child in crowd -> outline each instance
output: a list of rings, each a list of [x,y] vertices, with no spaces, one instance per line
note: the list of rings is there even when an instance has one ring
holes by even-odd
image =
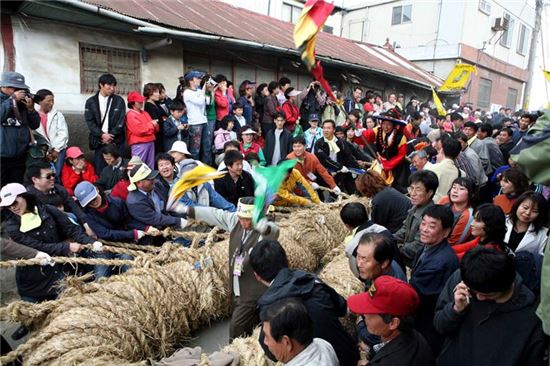
[[[214,132],[214,143],[216,158],[223,153],[224,149],[225,143],[229,141],[237,141],[237,134],[233,131],[236,121],[237,123],[235,116],[227,115],[222,120],[220,123],[220,128]]]
[[[239,103],[235,103],[233,106],[233,114],[235,118],[238,123],[235,127],[236,127],[237,131],[241,131],[241,130],[246,124],[246,120],[243,114],[244,112],[244,107]]]
[[[169,151],[175,141],[184,141],[187,145],[189,134],[185,103],[175,99],[169,106],[170,115],[163,125],[164,141],[164,151]]]
[[[323,137],[323,133],[322,128],[319,127],[319,116],[316,114],[311,114],[308,121],[310,128],[304,132],[304,137],[306,141],[306,150],[309,152],[314,153],[315,142]]]

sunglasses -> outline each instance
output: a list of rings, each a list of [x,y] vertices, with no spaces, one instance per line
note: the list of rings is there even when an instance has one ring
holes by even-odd
[[[44,176],[41,176],[41,178],[48,179],[48,180],[56,177],[57,175],[55,173],[51,173]]]

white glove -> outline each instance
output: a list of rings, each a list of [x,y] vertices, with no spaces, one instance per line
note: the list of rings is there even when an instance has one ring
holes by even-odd
[[[342,173],[348,173],[349,171],[349,169],[347,167],[343,166],[340,171]]]
[[[146,235],[145,231],[140,230],[136,230],[136,239],[139,240],[145,236]]]
[[[181,218],[180,225],[182,229],[186,227],[188,223],[188,220],[187,220],[183,218]]]
[[[269,228],[269,224],[267,219],[266,218],[262,218],[255,226],[255,230],[259,232],[261,235],[265,235],[268,232]]]
[[[161,235],[161,234],[160,230],[152,226],[148,226],[144,233],[144,234],[150,236],[157,236]]]
[[[332,192],[336,194],[336,195],[340,195],[342,193],[341,189],[337,186],[335,186],[332,190]]]
[[[103,244],[101,242],[97,241],[95,241],[92,245],[92,251],[97,252],[102,252],[103,250]]]
[[[187,214],[189,210],[188,206],[185,205],[181,203],[178,203],[174,205],[169,209],[169,211],[181,214],[187,215]]]
[[[52,259],[51,256],[44,252],[41,252],[39,251],[34,258],[36,259],[40,259],[40,265],[43,266],[49,265],[54,267],[55,263]]]
[[[313,189],[315,190],[319,189],[319,185],[317,183],[313,182],[310,183]]]
[[[361,130],[357,129],[356,129],[354,133],[356,137],[360,137],[362,134]]]

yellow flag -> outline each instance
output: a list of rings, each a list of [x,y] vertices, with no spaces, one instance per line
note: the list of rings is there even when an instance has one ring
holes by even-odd
[[[439,90],[442,91],[454,91],[459,90],[465,88],[468,81],[472,72],[477,73],[477,69],[475,65],[465,64],[459,63],[461,64],[456,64],[449,74],[447,78]]]
[[[546,70],[542,69],[544,70],[542,70],[547,81],[550,82],[550,71]]]
[[[446,115],[446,111],[442,104],[442,103],[434,89],[432,87],[432,94],[434,103],[438,113],[440,116],[444,116]]]
[[[226,172],[219,172],[215,169],[206,165],[200,165],[184,173],[171,189],[168,200],[167,207],[171,207],[176,202],[184,195],[186,191],[203,183],[205,183],[213,179],[217,179],[223,177]]]

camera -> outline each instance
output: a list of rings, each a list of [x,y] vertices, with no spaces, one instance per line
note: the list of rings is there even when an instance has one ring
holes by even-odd
[[[207,82],[208,85],[213,87],[217,85],[218,83],[211,77],[210,76]]]
[[[31,93],[29,89],[17,89],[14,91],[18,91],[23,90],[25,92],[25,96],[34,100],[35,96],[35,94]]]

